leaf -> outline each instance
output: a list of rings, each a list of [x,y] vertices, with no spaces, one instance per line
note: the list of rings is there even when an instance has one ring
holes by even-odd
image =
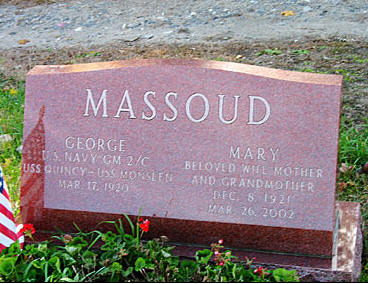
[[[195,261],[188,260],[184,260],[180,262],[180,267],[183,268],[190,268],[192,270],[196,270],[197,268],[197,263],[193,262]]]
[[[127,214],[123,213],[124,216],[128,222],[131,228],[131,234],[134,235],[135,233],[135,228],[132,222],[128,216]]]
[[[146,263],[145,268],[148,269],[154,270],[155,266],[154,264],[150,262],[151,263]]]
[[[298,281],[298,279],[297,274],[295,270],[289,270],[291,271],[282,268],[278,268],[280,269],[277,269],[272,272],[272,276],[273,276],[276,282],[294,282]]]
[[[144,268],[145,268],[146,263],[145,259],[144,259],[141,257],[140,257],[136,260],[135,265],[135,271],[139,271]]]
[[[47,243],[40,243],[38,246],[38,250],[41,252],[45,253],[49,250],[48,249]]]
[[[28,276],[32,274],[32,270],[31,270],[33,266],[33,262],[31,262],[31,264],[30,262],[26,268],[23,273],[24,273],[24,279],[29,278],[27,279],[31,278]]]
[[[70,266],[75,263],[76,263],[76,260],[68,254],[67,253],[63,253],[61,256],[64,261],[64,265],[66,266]]]
[[[69,245],[65,247],[66,251],[71,255],[73,255],[77,253],[79,249],[79,247],[75,246],[71,246]]]
[[[77,236],[78,237],[74,237],[70,243],[70,244],[74,245],[78,245],[79,246],[84,247],[88,245],[88,242],[81,237]]]
[[[95,256],[96,256],[98,255],[94,253],[91,251],[87,250],[82,254],[82,259],[83,257],[84,261],[89,262],[91,262]]]
[[[232,276],[235,280],[236,278],[236,271],[237,265],[235,262],[232,269]]]
[[[111,270],[116,272],[121,271],[122,271],[122,265],[117,262],[113,262],[110,268]]]
[[[32,265],[36,268],[41,269],[43,265],[43,262],[39,259],[34,259],[36,260],[32,261]]]
[[[44,279],[48,279],[48,262],[45,262],[44,265]]]
[[[98,232],[98,235],[93,242],[92,241],[88,248],[88,250],[93,247],[93,245],[104,235],[100,232]]]
[[[24,278],[23,282],[36,282],[36,278],[37,272],[35,269],[32,269],[32,271],[31,269],[27,275],[27,277],[24,277]]]
[[[339,169],[340,172],[345,174],[352,170],[353,166],[352,165],[350,166],[346,165],[348,164],[342,163],[340,168]]]
[[[0,275],[3,275],[8,276],[13,272],[15,263],[16,261],[16,257],[3,257],[5,258],[0,258]]]
[[[80,233],[83,233],[81,229],[79,227],[74,221],[73,224]]]
[[[81,278],[79,282],[85,282],[87,282],[84,280],[90,277],[91,279],[97,275],[106,275],[106,273],[107,273],[109,269],[106,267],[101,267],[100,269],[96,271],[92,271],[86,275],[82,278]],[[78,282],[78,281],[75,280],[74,282]]]
[[[168,258],[172,256],[171,254],[163,250],[162,251],[162,256],[163,254],[164,258]]]
[[[290,16],[294,16],[295,15],[294,11],[290,10],[286,11],[281,12],[281,15],[286,17]]]
[[[78,282],[68,277],[64,277],[60,279],[60,282]]]
[[[20,254],[21,250],[20,244],[18,239],[16,242],[12,243],[8,249],[8,255],[12,255],[11,256],[15,255]]]
[[[50,259],[48,262],[49,263],[51,267],[56,268],[57,271],[61,273],[60,262],[60,261],[59,257],[55,256],[51,258]]]
[[[84,264],[87,269],[93,267],[95,267],[95,263],[97,258],[93,256],[97,256],[98,255],[91,253],[93,252],[86,251],[82,256],[82,260]]]
[[[112,221],[104,221],[100,223],[105,223],[114,224],[115,227],[117,231],[120,235],[124,235],[125,234],[122,222],[120,218],[118,219],[119,225],[119,227],[117,223],[118,222]]]
[[[182,260],[180,263],[179,271],[178,275],[180,283],[181,282],[188,282],[193,281],[192,278],[195,273],[199,270],[199,263],[189,260]],[[205,275],[203,279],[203,282],[209,282],[205,279],[208,278],[208,275]]]
[[[129,267],[124,271],[123,269],[122,273],[123,277],[126,277],[130,275],[133,271],[133,267]]]
[[[5,163],[3,164],[3,168],[8,168],[9,167],[11,163],[11,159],[5,159]]]
[[[30,40],[26,39],[21,39],[23,40],[19,40],[18,43],[22,45],[26,44],[30,42]]]
[[[338,183],[338,189],[341,193],[347,186],[347,183],[343,182],[339,182],[341,183]]]
[[[195,257],[198,262],[202,264],[207,264],[213,254],[213,252],[212,251],[208,249],[203,249],[205,250],[200,250],[196,252],[196,256]]]

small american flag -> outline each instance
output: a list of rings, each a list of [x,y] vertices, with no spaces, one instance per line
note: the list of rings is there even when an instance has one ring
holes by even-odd
[[[9,197],[9,193],[5,182],[1,166],[0,167],[0,251],[9,246],[17,240],[18,240],[23,248],[24,241],[24,237],[22,232],[20,232],[22,225],[17,226],[14,219],[13,212],[10,201]]]

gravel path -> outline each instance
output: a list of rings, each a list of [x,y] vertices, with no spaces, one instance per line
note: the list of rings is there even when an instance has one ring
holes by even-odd
[[[215,42],[215,43],[235,41],[239,42],[285,40],[294,40],[306,38],[326,38],[335,37],[344,39],[357,38],[368,40],[368,0],[289,0],[285,1],[267,0],[176,0],[123,0],[107,1],[80,0],[61,2],[24,8],[7,4],[0,4],[0,50],[23,46],[41,48],[59,48],[81,46],[88,48],[94,45],[105,45],[111,43],[122,43],[149,44]]]

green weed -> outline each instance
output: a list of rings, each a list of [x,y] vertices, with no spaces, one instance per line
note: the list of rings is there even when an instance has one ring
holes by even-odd
[[[88,57],[86,58],[90,57],[94,57],[101,56],[102,54],[101,52],[91,51],[90,52],[82,53],[78,55],[75,56],[75,58],[83,58]]]
[[[335,75],[336,74],[339,74],[344,76],[344,80],[350,82],[355,82],[359,76],[359,74],[355,72],[343,69],[339,69],[334,70]]]
[[[306,54],[306,55],[310,54],[310,51],[309,51],[305,49],[300,49],[298,50],[293,50],[292,53],[295,54],[299,55]]]
[[[313,65],[313,62],[311,61],[305,61],[301,64],[305,66],[306,65]]]
[[[258,56],[265,54],[270,55],[278,55],[282,54],[282,51],[277,48],[273,48],[275,49],[266,49],[261,51],[256,54]]]
[[[366,58],[360,57],[356,55],[350,56],[352,55],[346,57],[354,62],[361,63],[368,63],[368,58]]]
[[[223,57],[218,57],[213,60],[217,61],[225,61],[227,60]]]
[[[297,71],[304,72],[312,73],[316,72],[314,69],[310,68],[298,68]]]
[[[329,72],[320,70],[316,70],[311,68],[298,68],[295,70],[302,72],[314,73],[323,74],[329,74]]]

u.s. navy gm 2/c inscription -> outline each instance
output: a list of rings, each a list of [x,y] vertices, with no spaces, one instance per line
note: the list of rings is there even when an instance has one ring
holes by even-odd
[[[106,63],[94,63],[94,69],[84,72],[77,66],[54,68],[37,67],[27,76],[24,134],[24,149],[28,149],[27,144],[33,143],[39,147],[38,151],[23,154],[22,172],[23,188],[36,176],[42,181],[44,208],[119,214],[124,213],[135,215],[142,208],[141,215],[193,220],[332,231],[334,208],[334,195],[338,126],[338,115],[340,83],[330,83],[325,75],[305,74],[275,70],[220,63],[197,64],[162,60],[156,65],[117,65],[106,67]]]

